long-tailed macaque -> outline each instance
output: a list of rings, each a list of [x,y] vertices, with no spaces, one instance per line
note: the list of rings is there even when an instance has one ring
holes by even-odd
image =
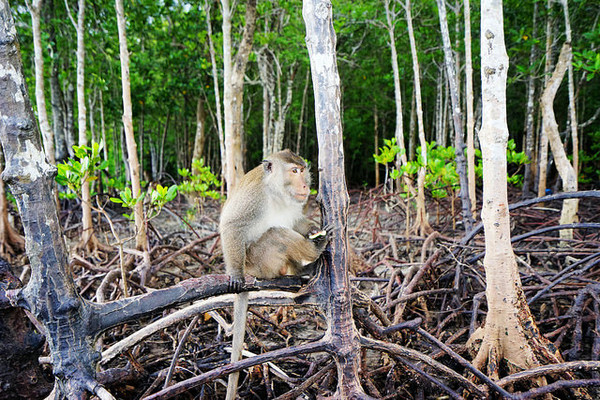
[[[306,218],[303,211],[310,192],[310,175],[305,161],[288,149],[270,156],[254,169],[245,174],[228,198],[222,210],[219,228],[226,269],[231,278],[231,283],[233,291],[240,291],[244,283],[244,275],[249,274],[261,279],[270,279],[284,275],[303,275],[311,272],[312,264],[322,253],[327,243],[327,234]],[[233,334],[231,362],[240,360],[245,331],[248,302],[248,292],[241,292],[237,296],[234,306]],[[229,379],[226,399],[233,400],[236,396],[239,373],[231,373]]]

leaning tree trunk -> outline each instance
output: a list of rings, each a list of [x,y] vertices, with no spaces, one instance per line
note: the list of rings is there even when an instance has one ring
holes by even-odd
[[[438,7],[439,16],[445,59],[444,61],[447,75],[451,101],[452,117],[455,135],[455,149],[456,167],[460,182],[460,195],[462,206],[463,223],[467,232],[471,230],[473,222],[471,207],[471,201],[469,197],[467,172],[466,163],[464,152],[465,147],[463,138],[462,117],[459,98],[457,78],[454,59],[450,42],[445,2],[444,0],[436,0]]]
[[[565,192],[574,192],[578,190],[577,177],[574,167],[568,159],[558,131],[558,127],[553,109],[554,99],[570,63],[571,55],[571,47],[570,43],[565,43],[562,48],[560,55],[555,67],[555,70],[548,82],[541,99],[541,104],[543,119],[543,132],[547,136],[558,171],[562,179]],[[560,220],[560,224],[571,224],[577,219],[578,199],[564,200]],[[559,232],[562,239],[572,239],[572,230],[568,229],[564,229]]]
[[[352,303],[348,270],[348,260],[347,216],[349,199],[345,181],[343,143],[340,102],[340,82],[337,70],[335,47],[336,38],[332,22],[332,3],[315,0],[304,0],[303,5],[303,15],[306,26],[306,41],[309,54],[314,88],[316,123],[319,148],[319,189],[324,226],[332,226],[332,238],[330,242],[330,251],[325,253],[324,259],[327,281],[323,284],[329,290],[327,312],[329,325],[324,337],[331,341],[331,350],[337,366],[338,376],[338,388],[333,398],[348,399],[368,398],[361,387],[359,379],[360,361],[359,335],[352,316]]]
[[[232,190],[240,179],[244,175],[242,143],[243,137],[243,99],[245,70],[252,47],[257,15],[256,8],[256,0],[249,0],[246,4],[245,24],[242,39],[238,47],[238,51],[234,63],[232,59],[232,45],[231,28],[232,10],[229,0],[221,0],[223,15],[223,52],[224,74],[224,106],[226,170],[225,174],[228,192]]]
[[[540,333],[531,314],[524,295],[511,242],[506,176],[507,172],[506,148],[509,135],[506,118],[506,81],[509,64],[504,38],[501,0],[483,0],[481,6],[481,67],[483,114],[483,124],[479,135],[483,162],[483,196],[482,217],[485,235],[485,251],[484,265],[486,276],[486,294],[488,309],[484,327],[479,329],[470,340],[483,337],[481,346],[473,364],[480,369],[487,363],[488,375],[495,379],[499,378],[499,366],[508,364],[510,369],[526,369],[539,365],[543,359],[557,361],[560,356],[548,350],[548,343]]]

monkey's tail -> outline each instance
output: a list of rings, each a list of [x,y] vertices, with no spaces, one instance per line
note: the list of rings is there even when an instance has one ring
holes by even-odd
[[[232,363],[240,360],[245,336],[248,305],[248,292],[242,292],[236,295],[234,303],[233,326],[233,332],[231,356],[231,361]],[[226,400],[233,400],[236,398],[239,376],[239,371],[229,374]]]

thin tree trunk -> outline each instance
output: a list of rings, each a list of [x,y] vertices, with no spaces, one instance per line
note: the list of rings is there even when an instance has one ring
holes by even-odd
[[[538,188],[537,192],[539,197],[544,196],[546,191],[547,170],[548,162],[548,138],[543,127],[545,121],[542,121],[542,127],[540,135],[540,145],[538,162],[539,162]],[[546,87],[551,73],[552,63],[552,21],[551,12],[552,0],[547,0],[546,40],[545,53],[544,87]]]
[[[340,82],[336,64],[335,45],[336,40],[332,22],[332,6],[325,7],[319,0],[304,0],[303,5],[303,15],[306,26],[306,40],[311,66],[315,99],[316,123],[319,146],[319,166],[320,174],[319,191],[322,200],[323,224],[333,227],[328,252],[323,256],[325,275],[322,280],[326,291],[328,328],[323,338],[331,343],[331,354],[336,362],[338,374],[338,388],[332,398],[341,399],[354,399],[369,398],[364,392],[360,384],[359,373],[361,362],[361,353],[359,343],[359,335],[352,316],[352,300],[350,290],[347,227],[348,194],[344,175],[344,164],[343,141],[340,104]]]
[[[198,98],[196,110],[196,132],[195,136],[193,153],[192,164],[194,160],[201,160],[203,157],[206,138],[206,133],[205,135],[206,127],[206,115],[204,105],[204,100],[200,95]],[[194,174],[198,174],[200,171],[192,169]]]
[[[396,121],[394,136],[399,147],[400,151],[396,157],[396,168],[399,172],[402,166],[407,164],[406,146],[404,142],[402,104],[398,58],[395,39],[395,8],[390,9],[390,0],[384,0],[384,5],[386,17],[386,28],[389,38],[389,45],[391,53],[391,60],[394,84],[395,109]],[[415,191],[406,176],[404,179],[405,184],[410,188],[410,192]]]
[[[425,180],[427,161],[427,146],[424,127],[422,106],[420,69],[412,21],[411,0],[406,0],[405,6],[407,26],[411,51],[414,81],[415,104],[416,106],[417,124],[419,139],[421,149],[420,153],[422,164],[418,171],[417,208],[414,227],[421,236],[426,236],[433,230],[429,224],[425,201],[425,190],[424,186]]]
[[[232,55],[231,21],[232,17],[232,11],[229,0],[221,0],[223,23],[223,52],[224,74],[224,100],[225,134],[226,172],[227,191],[231,191],[235,186],[244,173],[242,145],[243,139],[243,100],[244,76],[247,63],[252,47],[254,33],[256,25],[256,0],[249,0],[246,4],[245,24],[242,39],[238,47],[238,51],[234,62]]]
[[[466,121],[467,153],[467,165],[469,196],[471,203],[471,210],[473,214],[473,218],[476,218],[477,207],[476,188],[475,159],[474,132],[473,89],[472,47],[471,44],[471,24],[470,1],[465,0],[464,4],[465,24],[465,83]]]
[[[127,47],[125,14],[122,0],[115,0],[116,7],[120,54],[123,104],[123,117],[122,117],[127,147],[128,163],[130,172],[132,195],[134,198],[138,198],[141,192],[139,163],[137,155],[137,148],[133,129],[131,95],[130,93],[129,62],[129,55]],[[143,210],[143,202],[139,201],[135,204],[134,214],[136,233],[136,248],[147,253],[148,247],[147,236]]]
[[[485,235],[485,251],[484,266],[486,274],[486,294],[488,310],[484,327],[479,329],[469,340],[483,336],[481,346],[473,364],[481,370],[487,361],[487,373],[494,380],[499,379],[499,365],[511,365],[511,370],[532,368],[546,360],[559,361],[560,355],[549,350],[548,343],[540,333],[531,314],[524,295],[511,242],[506,179],[507,170],[506,149],[509,134],[506,119],[506,81],[509,63],[504,42],[501,0],[482,0],[481,9],[481,69],[483,108],[483,124],[479,135],[483,161],[483,196],[482,217]]]
[[[374,115],[374,154],[379,156],[379,120],[377,107],[375,104],[373,113]],[[380,175],[379,164],[376,160],[374,163],[375,175],[375,188],[379,187],[380,181]]]
[[[415,161],[415,155],[417,144],[416,146],[417,126],[417,117],[416,104],[415,91],[413,90],[411,101],[411,108],[409,124],[409,133],[408,156],[408,161]]]
[[[9,208],[6,196],[4,180],[0,178],[0,252],[3,254],[17,255],[25,249],[25,240],[18,232],[14,230],[9,221],[8,214],[8,210]],[[0,175],[4,169],[4,155],[2,151],[0,151]]]
[[[308,68],[306,73],[305,82],[302,99],[301,104],[300,117],[298,123],[298,127],[296,143],[296,153],[300,155],[300,146],[302,135],[304,116],[305,109],[308,90],[309,85],[310,81],[310,68]]]
[[[579,156],[578,151],[579,147],[578,130],[578,126],[575,99],[574,82],[572,58],[572,52],[570,52],[570,57],[567,63],[568,67],[567,71],[568,73],[568,83],[569,105],[569,120],[571,129],[573,154],[573,168],[576,176],[578,175],[579,161]],[[565,23],[565,30],[566,40],[572,47],[572,37],[570,20],[567,0],[559,0],[563,8]]]
[[[524,177],[522,191],[523,196],[528,196],[532,191],[532,186],[535,175],[535,167],[534,146],[535,142],[534,127],[534,116],[535,108],[534,104],[535,92],[535,74],[530,72],[527,85],[527,105],[525,131],[526,131],[525,152],[530,162],[525,164],[524,173]],[[529,63],[530,70],[534,66],[537,50],[535,39],[537,35],[537,25],[538,3],[534,1],[533,22]]]
[[[436,0],[438,8],[445,58],[445,62],[451,99],[453,123],[455,134],[455,149],[456,167],[460,182],[460,195],[462,207],[462,214],[464,226],[467,232],[471,230],[473,222],[471,207],[471,203],[468,191],[468,183],[465,157],[464,152],[465,147],[463,138],[462,119],[458,94],[458,84],[457,79],[448,30],[445,1],[443,0]]]
[[[563,182],[563,187],[566,192],[573,192],[577,191],[578,184],[575,169],[568,159],[560,137],[553,108],[554,99],[570,63],[571,57],[571,45],[567,42],[563,46],[553,74],[549,80],[541,98],[541,103],[543,119],[543,129],[545,134],[548,138],[557,169]],[[564,200],[560,220],[560,224],[570,224],[576,221],[578,205],[578,199]],[[560,237],[564,239],[572,239],[572,230],[560,230]]]
[[[222,122],[220,89],[214,45],[212,38],[212,28],[210,14],[211,10],[210,1],[205,0],[204,5],[207,22],[207,35],[209,46],[209,50],[211,61],[216,108],[216,116],[217,132],[219,140],[221,171],[221,175],[225,176],[226,166],[226,159],[224,137]]]
[[[37,110],[39,123],[44,145],[45,154],[49,163],[54,165],[56,162],[55,160],[54,133],[50,126],[46,107],[44,73],[44,59],[42,50],[41,27],[40,17],[42,4],[42,0],[25,0],[32,19],[32,28],[34,51],[35,77],[35,93]]]
[[[74,99],[75,89],[70,81],[66,84],[65,97],[65,138],[67,154],[71,157],[75,156],[74,155],[73,146],[78,143],[75,140],[74,112]]]
[[[77,95],[78,127],[78,142],[79,146],[87,146],[88,142],[86,130],[85,80],[85,0],[78,0],[78,9],[77,22],[74,21],[68,7],[68,0],[65,0],[65,5],[77,32],[77,83],[76,87]],[[91,210],[91,202],[90,183],[86,181],[82,183],[82,238],[80,243],[88,250],[95,251],[97,243],[97,240],[94,234]]]

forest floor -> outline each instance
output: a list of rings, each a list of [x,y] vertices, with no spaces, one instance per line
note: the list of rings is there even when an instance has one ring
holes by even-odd
[[[484,247],[482,230],[466,246],[457,244],[465,235],[459,216],[458,198],[453,209],[449,198],[438,201],[429,198],[428,208],[431,224],[436,233],[428,239],[415,236],[410,230],[415,208],[411,205],[407,232],[406,203],[396,196],[374,191],[352,191],[348,225],[349,240],[354,254],[351,260],[351,282],[377,304],[390,321],[399,322],[422,318],[421,327],[470,361],[473,355],[465,345],[469,336],[485,319],[485,276],[482,264]],[[557,232],[541,230],[558,224],[561,202],[555,201],[517,209],[511,213],[515,251],[525,292],[541,332],[558,347],[566,360],[600,360],[600,268],[600,233],[597,228],[574,230],[574,239],[565,246],[560,245]],[[138,399],[162,389],[175,352],[180,351],[170,382],[180,381],[226,364],[229,358],[230,337],[226,336],[225,321],[231,321],[231,310],[224,309],[193,320],[185,319],[160,329],[106,364],[104,368],[136,369],[136,373],[107,388],[120,399]],[[149,224],[152,265],[145,288],[133,278],[130,284],[134,295],[151,288],[163,288],[192,277],[225,272],[216,232],[220,206],[218,201],[207,200],[192,216],[190,204],[179,199]],[[312,399],[335,391],[337,375],[331,356],[325,353],[316,353],[255,367],[240,376],[240,396],[245,399]],[[327,326],[324,315],[314,307],[253,307],[250,312],[246,341],[247,349],[253,354],[319,339]],[[361,381],[367,393],[375,397],[406,399],[443,398],[444,392],[423,377],[385,354],[364,350]],[[116,251],[91,254],[79,253],[72,266],[75,280],[83,296],[92,301],[117,299],[122,293],[117,282],[106,281],[107,271],[118,268]],[[385,339],[421,352],[463,374],[463,369],[447,355],[410,332],[403,332]],[[150,323],[175,311],[167,310],[160,315],[110,330],[101,339],[100,350],[104,350]],[[69,246],[74,247],[80,237],[79,210],[63,206],[61,218]],[[220,379],[193,390],[180,398],[222,399],[227,384]],[[593,199],[582,199],[579,215],[581,223],[600,223],[600,202]],[[133,226],[120,215],[123,210],[112,210],[111,214],[124,236]],[[286,393],[314,374],[319,375],[304,393]],[[100,241],[114,244],[106,223],[97,223]],[[416,274],[435,251],[438,256],[423,275]],[[318,221],[319,210],[313,199],[308,213]],[[357,328],[369,334],[369,327],[358,321]],[[519,239],[519,235],[539,230],[538,234]],[[447,379],[434,371],[428,371],[446,383]],[[519,193],[514,192],[511,204],[519,201]],[[189,225],[178,218],[187,214]],[[416,276],[415,286],[406,285]],[[15,259],[13,265],[24,261]]]

